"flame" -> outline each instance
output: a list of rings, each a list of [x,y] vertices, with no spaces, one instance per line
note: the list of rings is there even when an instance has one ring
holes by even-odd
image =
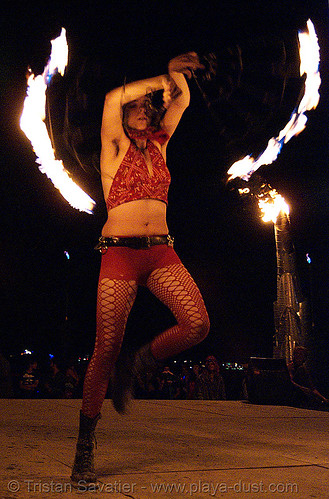
[[[259,200],[258,203],[260,209],[262,213],[262,219],[264,222],[268,222],[272,221],[274,224],[276,221],[278,216],[281,211],[289,215],[289,206],[281,195],[274,189],[273,189],[264,194],[258,196]]]
[[[51,76],[57,71],[63,76],[68,62],[68,45],[66,39],[66,29],[62,28],[60,36],[53,40],[51,40],[52,49],[51,52],[51,56],[48,65],[48,71]]]
[[[317,37],[312,20],[308,20],[306,30],[298,32],[300,52],[300,72],[301,76],[306,74],[304,94],[299,104],[292,113],[289,121],[276,138],[271,138],[268,142],[267,148],[255,160],[250,154],[242,159],[235,162],[228,171],[229,177],[228,181],[238,177],[248,181],[251,176],[260,166],[270,164],[277,159],[283,145],[289,141],[292,137],[298,135],[306,127],[307,118],[304,113],[309,110],[316,108],[319,101],[319,89],[321,82],[319,71],[319,60],[320,62],[319,47]]]
[[[305,93],[299,106],[298,113],[302,113],[308,110],[315,109],[317,106],[320,98],[319,89],[321,82],[319,71],[320,58],[318,41],[314,26],[310,19],[307,23],[308,32],[299,32],[300,56],[301,61],[300,66],[300,72],[301,76],[306,73],[307,77],[305,83]]]
[[[20,121],[20,127],[30,141],[37,157],[36,161],[39,165],[39,170],[47,175],[57,189],[59,189],[62,195],[69,203],[73,207],[81,211],[91,214],[95,203],[72,179],[69,172],[65,169],[62,161],[55,158],[55,153],[48,132],[45,122],[46,106],[46,91],[53,75],[58,72],[63,76],[68,60],[68,48],[66,40],[66,30],[62,28],[60,36],[54,40],[51,41],[52,47],[50,58],[41,75],[35,76],[31,71],[27,83],[27,92]]]

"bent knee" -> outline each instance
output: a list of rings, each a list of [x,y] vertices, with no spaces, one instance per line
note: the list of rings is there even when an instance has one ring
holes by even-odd
[[[202,323],[200,327],[199,333],[200,341],[202,341],[208,336],[210,329],[210,321],[208,315],[203,318]]]
[[[210,328],[210,323],[208,315],[205,315],[201,317],[200,316],[199,320],[194,323],[191,329],[192,333],[192,335],[194,338],[194,344],[197,344],[203,341],[208,335]]]

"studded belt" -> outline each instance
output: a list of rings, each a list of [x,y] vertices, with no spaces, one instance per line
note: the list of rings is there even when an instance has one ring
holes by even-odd
[[[104,254],[109,247],[126,247],[134,249],[146,249],[152,246],[157,245],[166,245],[172,247],[174,242],[174,238],[169,235],[162,235],[144,236],[122,237],[118,237],[114,236],[108,237],[101,236],[98,243],[94,248]]]

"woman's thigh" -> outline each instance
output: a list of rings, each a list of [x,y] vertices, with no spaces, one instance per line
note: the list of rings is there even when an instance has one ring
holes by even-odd
[[[151,292],[167,306],[172,312],[178,322],[186,322],[201,326],[203,323],[208,321],[208,316],[202,296],[198,287],[190,274],[182,263],[178,263],[154,270],[147,281],[147,285]]]

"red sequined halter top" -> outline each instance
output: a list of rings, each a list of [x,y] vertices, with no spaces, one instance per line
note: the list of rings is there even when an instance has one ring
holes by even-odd
[[[144,199],[156,199],[168,203],[168,192],[171,179],[170,174],[163,157],[158,148],[148,138],[147,143],[147,149],[151,159],[154,174],[150,175],[143,152],[137,147],[132,139],[126,154],[117,171],[112,183],[106,203],[107,209],[110,210],[117,206],[130,201]]]

